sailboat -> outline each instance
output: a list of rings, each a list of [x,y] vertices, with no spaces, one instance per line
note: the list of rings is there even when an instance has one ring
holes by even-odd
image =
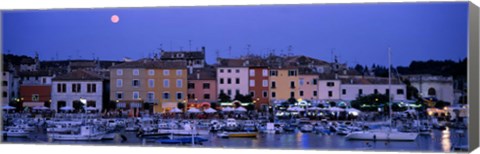
[[[388,97],[389,103],[388,101],[390,113],[389,118],[389,129],[367,130],[369,131],[356,131],[349,133],[346,137],[346,139],[351,140],[369,140],[378,141],[376,140],[383,141],[413,141],[417,138],[418,134],[417,132],[400,132],[396,129],[392,129],[392,111],[391,98],[389,93]],[[391,91],[391,58],[390,47],[388,51],[389,69],[389,91]]]

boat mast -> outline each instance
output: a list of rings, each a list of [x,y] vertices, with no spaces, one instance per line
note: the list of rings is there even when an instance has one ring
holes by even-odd
[[[392,114],[393,110],[392,112],[391,97],[390,98],[391,94],[391,49],[389,46],[388,51],[388,62],[389,60],[388,72],[389,82],[388,93],[389,91],[388,95],[389,111],[389,121],[390,125],[389,129],[391,132],[392,126]]]

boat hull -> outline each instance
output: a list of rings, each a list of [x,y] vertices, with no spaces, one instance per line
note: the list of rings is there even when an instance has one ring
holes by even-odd
[[[347,139],[352,140],[368,140],[387,141],[413,141],[417,138],[418,134],[419,133],[414,133],[394,132],[352,132],[346,136]]]

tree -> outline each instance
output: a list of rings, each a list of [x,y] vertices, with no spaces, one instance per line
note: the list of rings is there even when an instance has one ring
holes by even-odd
[[[230,96],[225,94],[226,93],[221,92],[219,95],[220,102],[231,102],[231,100]]]
[[[291,103],[289,104],[294,104],[298,101],[294,98],[292,97],[288,99],[287,102]]]
[[[216,109],[217,107],[217,103],[213,102],[211,104],[210,102],[210,106],[212,109]]]
[[[363,66],[358,64],[356,65],[355,65],[354,69],[358,72],[362,74],[363,74],[364,70]]]
[[[330,102],[329,103],[330,107],[335,107],[337,105],[336,102],[332,101]]]
[[[383,94],[369,94],[371,95],[361,96],[357,97],[356,100],[352,101],[351,104],[352,107],[355,108],[359,109],[363,111],[376,111],[378,107],[383,106],[388,106],[387,101],[388,103],[388,96]]]
[[[181,102],[178,102],[177,104],[177,108],[181,110],[185,108],[185,104]]]
[[[418,89],[411,85],[411,83],[409,79],[404,79],[403,81],[406,85],[406,93],[407,99],[416,99],[418,100],[420,98]]]

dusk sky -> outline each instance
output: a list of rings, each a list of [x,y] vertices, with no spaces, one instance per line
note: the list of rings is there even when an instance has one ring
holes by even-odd
[[[9,53],[33,56],[36,50],[42,60],[63,59],[90,59],[94,56],[104,60],[122,60],[124,56],[136,59],[147,56],[161,47],[165,50],[189,50],[189,40],[191,40],[192,50],[205,46],[207,51],[207,61],[210,65],[215,61],[217,49],[222,57],[236,57],[247,52],[247,44],[251,45],[250,52],[260,54],[266,54],[273,50],[278,54],[288,54],[288,45],[292,45],[292,54],[301,54],[332,62],[332,52],[339,57],[340,62],[346,62],[350,66],[357,64],[367,65],[376,64],[387,65],[387,48],[392,47],[392,65],[408,65],[413,60],[426,60],[430,59],[441,60],[450,59],[456,61],[467,57],[467,46],[468,2],[457,2],[453,3],[414,3],[392,4],[331,4],[309,5],[247,6],[176,7],[138,8],[58,10],[20,11],[3,11],[3,53]],[[118,15],[120,19],[118,23],[111,23],[111,15]]]

